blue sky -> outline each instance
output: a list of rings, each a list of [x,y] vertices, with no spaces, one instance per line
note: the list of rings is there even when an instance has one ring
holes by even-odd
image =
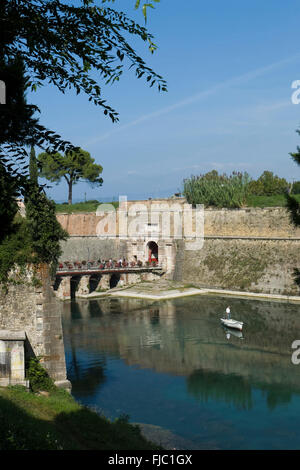
[[[184,178],[216,169],[221,172],[246,171],[255,179],[266,169],[290,180],[300,178],[300,170],[288,155],[300,144],[300,138],[295,131],[300,125],[300,106],[292,103],[292,82],[300,79],[299,3],[294,0],[226,0],[205,1],[201,0],[162,0],[155,10],[149,10],[148,28],[154,35],[158,50],[152,56],[143,42],[132,42],[147,63],[168,81],[168,93],[158,93],[154,87],[150,89],[142,79],[136,80],[133,70],[128,70],[119,83],[102,88],[103,96],[120,114],[120,123],[112,124],[99,108],[89,103],[87,97],[70,92],[63,95],[49,84],[28,97],[28,101],[36,103],[42,111],[41,122],[91,153],[96,162],[102,165],[104,183],[101,188],[94,188],[83,182],[74,187],[74,200],[94,199],[103,200],[118,198],[119,194],[134,198],[168,196],[181,189]],[[67,200],[67,186],[62,182],[48,190],[49,197],[61,202]],[[134,11],[134,0],[116,0],[115,5],[120,9],[126,6],[126,12],[143,24],[142,13]]]

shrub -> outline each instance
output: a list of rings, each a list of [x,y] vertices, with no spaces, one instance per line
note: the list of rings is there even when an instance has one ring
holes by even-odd
[[[284,178],[280,178],[276,175],[275,175],[270,171],[264,171],[260,177],[256,181],[252,180],[249,184],[249,193],[254,195],[263,196],[269,196],[286,193],[289,186],[288,182]]]
[[[33,392],[42,391],[51,391],[55,389],[55,386],[53,381],[50,377],[45,369],[41,365],[37,358],[30,358],[27,371],[27,377],[29,381],[30,387]]]
[[[56,218],[55,209],[55,203],[49,200],[43,192],[36,186],[32,186],[28,191],[25,199],[26,209],[26,217],[28,221],[28,226],[31,238],[32,248],[35,254],[37,262],[42,262],[51,264],[56,268],[59,258],[62,253],[60,242],[68,238],[67,231],[63,230]]]
[[[211,206],[233,208],[239,208],[246,204],[248,193],[248,187],[250,179],[249,175],[246,173],[241,173],[233,172],[229,177],[225,174],[219,176],[218,171],[214,170],[203,175],[195,176],[184,180],[184,186],[183,193],[190,205],[203,204],[206,206]]]
[[[9,280],[9,273],[15,266],[19,266],[23,270],[27,263],[34,263],[34,255],[32,247],[32,239],[31,241],[30,231],[27,220],[18,215],[17,215],[11,229],[11,233],[5,236],[0,243],[0,283],[6,284]]]
[[[292,194],[300,194],[300,181],[297,181],[293,183],[292,192]]]

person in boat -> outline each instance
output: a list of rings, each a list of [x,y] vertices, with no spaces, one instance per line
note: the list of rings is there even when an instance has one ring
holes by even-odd
[[[226,309],[227,320],[228,319],[230,319],[230,315],[231,311],[230,312],[230,307],[229,305]]]

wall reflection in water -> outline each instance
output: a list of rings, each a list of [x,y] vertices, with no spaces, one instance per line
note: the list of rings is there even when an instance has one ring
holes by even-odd
[[[227,299],[198,296],[160,302],[151,302],[138,299],[123,299],[109,298],[97,300],[70,302],[64,304],[63,324],[67,355],[68,376],[73,385],[73,391],[89,395],[106,381],[106,356],[121,358],[129,366],[133,365],[160,373],[186,377],[186,391],[197,400],[204,402],[211,400],[230,404],[239,409],[251,409],[253,405],[252,388],[260,389],[270,410],[281,404],[290,402],[292,395],[300,393],[300,375],[291,363],[291,345],[298,333],[300,339],[300,312],[299,305],[230,299],[232,313],[233,317],[245,322],[243,335],[229,331],[220,326],[219,319],[225,308]]]

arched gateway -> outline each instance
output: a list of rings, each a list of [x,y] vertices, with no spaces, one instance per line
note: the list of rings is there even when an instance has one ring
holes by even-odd
[[[158,247],[157,243],[153,241],[149,241],[147,244],[147,259],[150,263],[153,261],[158,262]]]

